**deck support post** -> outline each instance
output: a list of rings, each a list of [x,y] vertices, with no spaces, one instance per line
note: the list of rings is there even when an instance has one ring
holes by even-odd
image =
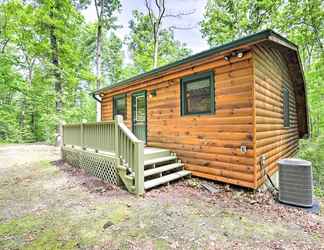
[[[143,195],[144,193],[144,143],[145,142],[141,141],[137,143],[136,142],[134,151],[135,155],[135,164],[134,168],[135,172],[135,191],[137,195]]]
[[[84,150],[85,149],[84,144],[84,130],[83,121],[80,125],[80,135],[81,149]]]
[[[121,115],[117,115],[114,117],[115,127],[115,153],[116,157],[118,160],[118,165],[120,164],[119,147],[119,124],[123,122],[123,117]]]

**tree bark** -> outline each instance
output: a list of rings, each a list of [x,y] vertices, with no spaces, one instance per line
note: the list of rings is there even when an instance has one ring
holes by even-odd
[[[94,1],[96,10],[97,18],[97,24],[96,45],[96,57],[95,61],[96,67],[96,87],[98,90],[101,86],[102,74],[101,76],[102,71],[101,67],[102,65],[101,60],[102,40],[102,24],[103,6],[103,2],[105,1],[99,1],[99,2],[96,0]],[[101,121],[101,103],[97,101],[96,104],[96,121],[99,122]]]
[[[157,68],[158,64],[158,59],[159,47],[159,43],[158,38],[157,36],[154,40],[154,49],[153,64],[153,68]]]
[[[102,37],[102,26],[99,21],[98,24],[97,30],[96,45],[96,87],[98,90],[101,86],[101,49],[102,43],[101,45]]]
[[[29,60],[27,54],[26,56],[26,61],[28,65],[28,81],[30,89],[32,89],[33,81],[33,69],[35,61],[34,59]],[[31,118],[30,125],[33,137],[36,138],[36,116],[34,108],[34,104],[32,102],[31,111],[31,115],[30,113]]]
[[[101,86],[101,77],[102,79],[101,72],[102,72],[101,67],[101,50],[102,42],[101,44],[102,38],[102,29],[101,20],[98,20],[97,34],[96,39],[96,87],[98,90]],[[101,121],[101,106],[100,102],[97,101],[96,104],[96,121],[99,122]]]
[[[56,126],[56,143],[55,141],[56,146],[61,146],[62,138],[61,126],[63,122],[62,119],[63,104],[62,100],[63,90],[63,85],[60,71],[59,66],[59,55],[57,37],[55,33],[55,26],[51,25],[49,29],[50,31],[50,44],[52,55],[52,63],[54,67],[53,74],[55,80],[54,81],[54,85],[56,96],[56,114],[58,118],[58,122]],[[54,15],[52,10],[50,16],[52,19]]]
[[[153,40],[154,44],[153,59],[153,68],[157,68],[158,64],[159,48],[159,34],[163,17],[164,17],[166,8],[165,7],[165,0],[155,0],[155,4],[158,9],[158,13],[156,16],[151,6],[148,1],[148,0],[145,1],[145,2],[148,12],[153,30]]]

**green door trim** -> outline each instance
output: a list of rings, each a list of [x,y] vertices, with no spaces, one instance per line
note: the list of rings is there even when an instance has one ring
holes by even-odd
[[[135,128],[134,120],[135,118],[135,111],[134,106],[135,102],[135,98],[138,96],[144,95],[145,111],[145,139],[144,144],[147,144],[147,91],[145,90],[141,90],[143,91],[139,91],[132,94],[132,130],[134,134]]]

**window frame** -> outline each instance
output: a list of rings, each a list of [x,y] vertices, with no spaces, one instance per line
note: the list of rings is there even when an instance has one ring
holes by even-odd
[[[117,112],[116,105],[116,101],[123,98],[125,99],[125,117],[123,114],[123,120],[127,120],[127,94],[120,94],[113,96],[113,120],[117,114],[115,113]]]
[[[290,128],[290,110],[290,92],[288,88],[289,87],[284,86],[283,89],[283,118],[284,128]],[[287,104],[287,109],[286,107]]]
[[[180,96],[181,112],[181,116],[195,115],[208,114],[214,114],[215,112],[215,80],[214,71],[211,70],[206,72],[197,73],[193,75],[182,77],[180,81],[180,92],[181,98]],[[208,111],[194,112],[187,112],[186,92],[186,85],[192,83],[196,81],[198,81],[209,78],[210,84],[210,97],[211,101],[210,102],[210,106]]]

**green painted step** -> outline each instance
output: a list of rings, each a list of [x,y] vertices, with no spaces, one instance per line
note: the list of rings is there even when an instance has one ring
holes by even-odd
[[[174,160],[178,159],[177,158],[176,156],[165,156],[167,157],[162,157],[146,160],[144,162],[144,166],[152,165],[154,164],[166,162]]]
[[[190,175],[192,173],[189,171],[183,170],[181,171],[163,176],[158,178],[147,181],[144,182],[144,189],[149,189],[162,184],[167,183],[174,180]]]
[[[144,161],[147,160],[169,156],[171,155],[170,151],[166,149],[162,149],[149,147],[145,147],[144,152]]]
[[[171,170],[184,166],[184,164],[182,163],[174,163],[172,164],[164,165],[160,167],[155,168],[147,170],[144,171],[144,177],[150,176],[156,174]]]

